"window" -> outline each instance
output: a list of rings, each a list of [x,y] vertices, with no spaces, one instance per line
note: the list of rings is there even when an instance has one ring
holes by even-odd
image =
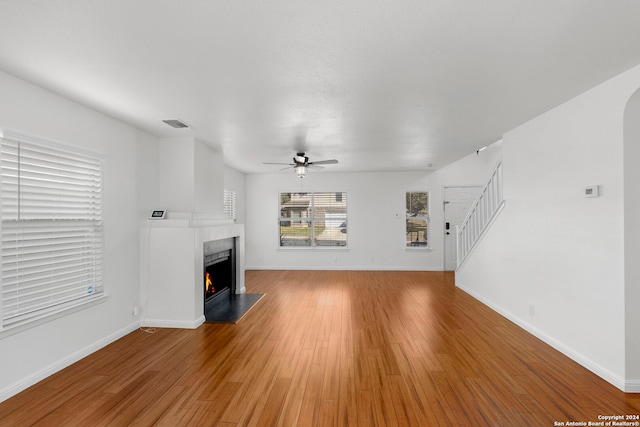
[[[89,155],[62,148],[25,137],[4,132],[0,139],[1,231],[2,253],[1,257],[2,295],[0,308],[2,320],[0,330],[31,322],[98,299],[103,296],[102,265],[102,161]]]
[[[224,212],[228,217],[230,219],[234,221],[236,220],[236,192],[231,190],[224,190]]]
[[[426,247],[428,244],[428,225],[429,203],[429,192],[406,192],[406,234],[405,241],[407,247]]]
[[[347,246],[347,196],[345,192],[312,192],[310,193],[279,193],[279,200],[280,213],[279,222],[280,247],[326,247]]]

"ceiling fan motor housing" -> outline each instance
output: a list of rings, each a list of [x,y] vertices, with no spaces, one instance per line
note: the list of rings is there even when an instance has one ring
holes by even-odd
[[[295,164],[302,164],[306,165],[308,162],[308,157],[304,155],[306,154],[304,153],[296,153],[296,155],[293,159]]]

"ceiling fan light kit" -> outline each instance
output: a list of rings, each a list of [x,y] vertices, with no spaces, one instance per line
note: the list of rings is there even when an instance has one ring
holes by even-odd
[[[307,173],[307,167],[303,165],[299,165],[301,166],[295,166],[294,169],[295,172],[299,178],[303,178]]]

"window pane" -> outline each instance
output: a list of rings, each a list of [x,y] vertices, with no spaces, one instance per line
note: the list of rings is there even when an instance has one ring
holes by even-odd
[[[336,218],[332,218],[331,221],[336,220],[340,222],[333,222],[335,223],[325,222],[324,227],[320,222],[316,227],[317,236],[315,239],[316,246],[346,246],[347,240],[347,221]]]
[[[421,216],[426,216],[428,213],[428,192],[406,192],[406,211],[408,217]]]
[[[318,246],[345,246],[347,241],[346,211],[347,201],[346,193],[342,192],[328,192],[326,193],[314,193],[314,205],[315,244]]]
[[[406,246],[427,246],[428,242],[428,192],[406,192]]]
[[[280,218],[291,218],[291,224],[295,224],[298,219],[308,219],[311,215],[311,196],[307,193],[281,193],[280,198]]]
[[[427,223],[426,219],[409,219],[408,217],[406,227],[406,246],[427,246]]]
[[[313,193],[314,211],[316,217],[324,217],[324,213],[328,212],[335,213],[339,213],[346,217],[346,193],[338,193],[333,192],[329,193]]]
[[[312,238],[312,230],[310,218],[311,212],[311,196],[307,193],[280,193],[280,246],[311,246]]]
[[[312,236],[312,228],[309,220],[296,219],[294,220],[284,220],[280,219],[280,247],[291,246],[311,246]]]

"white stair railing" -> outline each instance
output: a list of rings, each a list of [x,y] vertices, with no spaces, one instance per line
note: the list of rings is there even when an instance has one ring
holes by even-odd
[[[473,248],[493,220],[504,205],[502,185],[502,160],[500,160],[494,169],[487,183],[482,189],[473,204],[470,210],[462,224],[458,229],[456,236],[457,240],[457,254],[458,268],[463,264]]]

